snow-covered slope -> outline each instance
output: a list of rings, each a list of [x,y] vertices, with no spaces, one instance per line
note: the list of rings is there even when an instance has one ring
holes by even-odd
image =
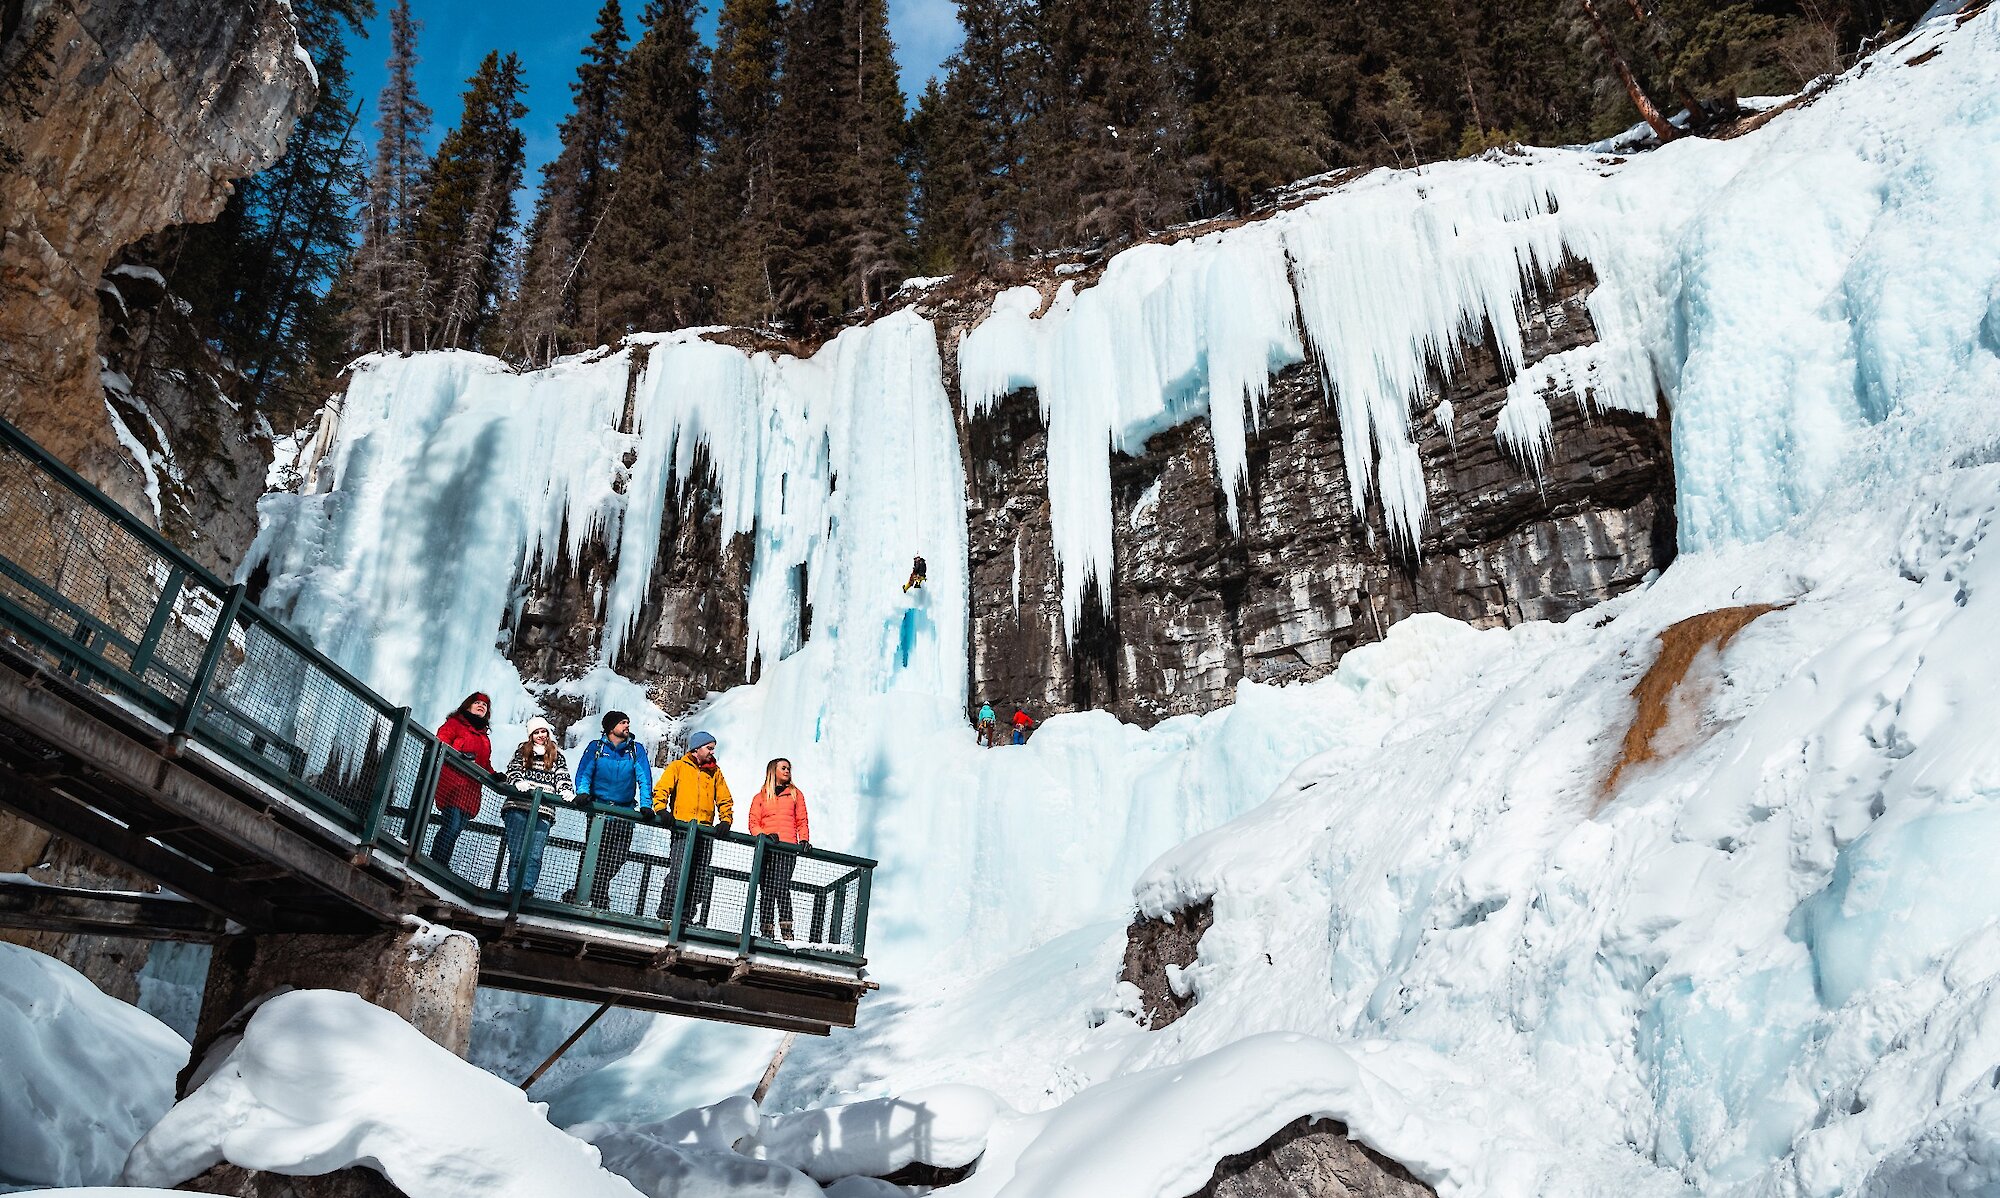
[[[175,1075],[186,1062],[189,1045],[158,1020],[99,991],[87,978],[54,958],[0,941],[0,1059],[8,1077],[0,1087],[0,1190],[36,1185],[85,1186],[114,1182],[132,1145],[172,1105]]]
[[[1264,223],[1119,256],[1094,288],[1041,300],[1011,293],[961,347],[963,393],[973,405],[1033,382],[1050,425],[1050,489],[1071,617],[1110,559],[1107,453],[1167,423],[1207,415],[1228,488],[1267,372],[1313,348],[1333,387],[1356,491],[1380,494],[1393,534],[1410,540],[1426,503],[1404,425],[1426,363],[1492,326],[1506,355],[1527,272],[1573,254],[1594,270],[1597,343],[1521,373],[1497,434],[1533,458],[1552,401],[1671,413],[1683,556],[1654,586],[1570,622],[1486,633],[1419,616],[1309,687],[1245,687],[1233,709],[1138,731],[1098,713],[1053,719],[1024,751],[980,751],[965,726],[963,477],[932,327],[913,309],[844,335],[807,361],[747,355],[682,334],[657,340],[623,434],[625,364],[616,356],[521,377],[468,355],[371,361],[350,393],[320,494],[266,500],[269,598],[348,664],[433,718],[476,687],[519,722],[533,702],[491,640],[539,558],[599,527],[623,552],[603,602],[609,663],[650,570],[659,511],[702,443],[716,463],[726,528],[757,533],[750,631],[765,672],[698,713],[742,780],[784,752],[813,800],[816,839],[882,857],[870,949],[885,989],[855,1031],[795,1052],[778,1094],[785,1106],[971,1081],[1012,1105],[971,1188],[982,1193],[1106,1192],[1070,1156],[1153,1161],[1166,1198],[1200,1156],[1314,1111],[1333,1111],[1448,1193],[1976,1193],[1990,1150],[1999,911],[1980,868],[2000,847],[2000,761],[1985,736],[2000,598],[1984,546],[1999,495],[2000,347],[2000,10],[1960,24],[1948,18],[1877,54],[1820,98],[1733,142],[1685,141],[1633,159],[1547,149],[1375,176]],[[749,1087],[769,1039],[659,1019],[629,1054],[554,1094],[556,1118],[645,1121]],[[1143,1033],[1111,978],[1134,877],[1147,912],[1213,896],[1217,919],[1187,980],[1201,1001],[1179,1024]],[[1664,629],[1702,612],[1754,603],[1779,605],[1695,661],[1662,710],[1655,761],[1608,780]],[[1259,1032],[1306,1035],[1296,1059],[1357,1062],[1352,1077],[1259,1090],[1242,1041]],[[1230,1122],[1202,1122],[1162,1096],[1174,1077],[1247,1076]],[[643,709],[640,688],[602,668],[571,686],[591,704]],[[929,558],[932,584],[908,601],[896,587],[913,553]],[[812,578],[813,635],[797,645],[798,565]]]

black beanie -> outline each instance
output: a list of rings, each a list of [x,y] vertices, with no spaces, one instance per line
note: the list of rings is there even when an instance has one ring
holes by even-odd
[[[626,713],[614,710],[604,714],[602,721],[602,732],[608,736],[619,723],[626,722],[629,718]]]

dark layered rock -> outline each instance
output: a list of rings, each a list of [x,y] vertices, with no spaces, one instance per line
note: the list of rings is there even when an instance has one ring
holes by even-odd
[[[1341,1122],[1300,1117],[1254,1150],[1222,1159],[1208,1184],[1188,1198],[1428,1198],[1436,1192],[1412,1176],[1402,1164],[1352,1139]]]
[[[271,428],[254,407],[232,401],[224,394],[233,373],[193,322],[185,305],[169,293],[160,276],[150,270],[116,266],[98,286],[101,318],[98,348],[105,384],[105,399],[129,432],[158,463],[154,475],[160,498],[159,528],[176,544],[202,564],[226,577],[232,574],[258,531],[257,501],[265,493],[272,454]],[[144,500],[134,510],[144,517],[151,513]]]
[[[646,683],[650,698],[670,715],[681,715],[712,692],[746,681],[747,595],[753,538],[723,535],[718,490],[704,466],[694,484],[681,489],[666,505],[655,569],[637,619],[614,664],[619,673]],[[553,683],[585,671],[596,661],[603,632],[595,598],[615,573],[615,559],[601,542],[589,542],[578,562],[565,555],[546,580],[532,584],[509,645],[508,656],[529,681]],[[574,720],[583,713],[557,712]]]
[[[1174,912],[1170,919],[1135,918],[1128,927],[1128,939],[1121,970],[1121,980],[1133,984],[1139,991],[1142,1018],[1147,1028],[1156,1030],[1173,1023],[1195,1006],[1197,999],[1191,992],[1184,994],[1174,986],[1169,970],[1185,970],[1196,962],[1201,939],[1213,922],[1213,903],[1211,899]]]
[[[249,1170],[229,1164],[220,1164],[178,1186],[180,1190],[239,1198],[404,1198],[403,1193],[378,1172],[363,1167],[352,1167],[317,1176],[294,1176]]]
[[[1029,706],[1032,715],[1099,707],[1140,724],[1228,704],[1238,680],[1291,681],[1324,676],[1353,647],[1381,639],[1392,624],[1413,612],[1439,612],[1486,628],[1569,616],[1635,586],[1674,553],[1673,478],[1666,421],[1623,413],[1585,413],[1571,396],[1552,399],[1553,447],[1539,474],[1517,459],[1493,436],[1509,380],[1489,337],[1447,375],[1439,370],[1413,417],[1430,502],[1416,554],[1395,546],[1376,500],[1354,510],[1338,424],[1314,362],[1289,367],[1274,380],[1260,429],[1248,440],[1248,485],[1237,530],[1229,527],[1206,422],[1189,422],[1152,437],[1141,456],[1114,455],[1112,468],[1115,563],[1108,614],[1092,595],[1072,645],[1062,627],[1060,576],[1050,539],[1045,438],[1033,393],[1017,393],[965,424],[970,515],[972,699]],[[1585,301],[1593,280],[1582,270],[1553,279],[1522,329],[1529,363],[1595,340]]]

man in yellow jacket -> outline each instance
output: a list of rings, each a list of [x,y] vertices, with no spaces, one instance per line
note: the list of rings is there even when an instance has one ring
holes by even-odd
[[[726,832],[733,818],[733,799],[716,759],[717,740],[706,731],[697,731],[689,738],[687,752],[662,770],[653,787],[652,804],[656,817],[673,821],[669,872],[661,900],[660,917],[670,921],[682,864],[687,855],[686,837],[694,833],[691,825],[713,825]],[[714,836],[696,834],[684,924],[706,925],[713,888],[712,856]],[[722,931],[736,930],[730,927],[718,927]]]

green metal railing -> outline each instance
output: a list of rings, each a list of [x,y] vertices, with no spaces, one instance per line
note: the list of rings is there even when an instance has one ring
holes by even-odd
[[[864,959],[872,861],[704,826],[653,822],[626,808],[566,804],[548,792],[521,793],[437,739],[404,707],[393,706],[274,618],[87,483],[7,422],[0,420],[0,637],[43,658],[54,671],[164,724],[177,743],[193,742],[351,834],[356,850],[391,857],[468,902],[529,914],[664,934],[673,942],[855,965]],[[510,854],[502,809],[509,797],[527,802],[525,827],[548,826],[539,874],[528,886],[526,853]],[[478,809],[451,847],[440,792]]]

